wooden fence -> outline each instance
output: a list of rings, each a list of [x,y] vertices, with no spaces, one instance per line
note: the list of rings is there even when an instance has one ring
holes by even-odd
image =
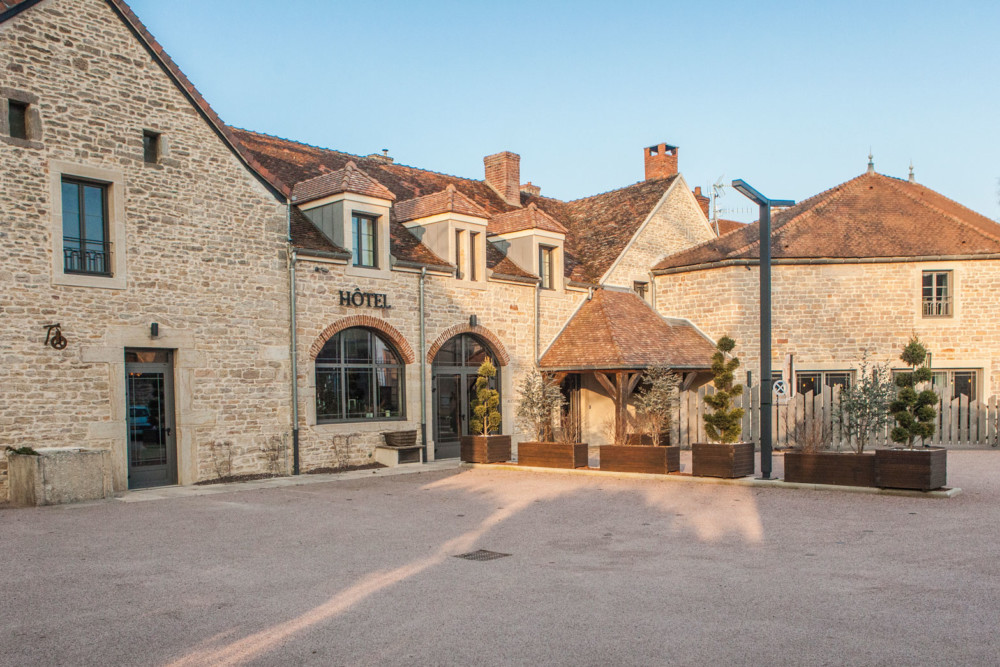
[[[850,449],[852,445],[837,415],[840,388],[828,388],[819,394],[806,393],[787,398],[775,398],[772,408],[772,423],[773,445],[777,448],[793,447],[820,433],[827,434],[834,448]],[[1000,443],[1000,400],[994,396],[985,401],[969,401],[966,396],[951,400],[940,400],[937,408],[938,418],[935,433],[925,444],[949,447],[998,447]],[[714,388],[707,385],[695,391],[681,392],[677,412],[671,424],[671,441],[688,449],[693,442],[706,442],[703,415],[710,410],[704,401],[704,395],[714,393]],[[734,403],[744,409],[742,439],[759,442],[760,426],[760,386],[744,387],[744,394]],[[893,445],[889,438],[890,426],[873,435],[868,447]]]

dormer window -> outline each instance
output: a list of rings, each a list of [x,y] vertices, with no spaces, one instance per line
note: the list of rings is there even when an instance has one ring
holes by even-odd
[[[468,254],[469,260],[469,269],[468,276],[469,280],[474,281],[480,280],[480,274],[477,259],[479,244],[480,232],[469,232],[469,250]]]
[[[538,261],[539,267],[539,274],[542,288],[551,290],[555,289],[555,275],[556,277],[555,265],[556,247],[544,245],[539,245],[539,257]]]
[[[352,250],[354,266],[366,268],[378,268],[377,257],[377,219],[367,215],[352,214],[352,237],[353,241]]]

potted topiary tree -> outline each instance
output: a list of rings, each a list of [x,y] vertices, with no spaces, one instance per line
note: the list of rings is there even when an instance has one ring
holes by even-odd
[[[903,349],[900,359],[913,370],[898,375],[895,381],[900,390],[889,408],[897,424],[890,433],[890,438],[901,446],[896,448],[876,450],[876,483],[878,487],[891,488],[916,489],[926,491],[940,488],[946,484],[946,449],[938,447],[915,447],[915,439],[920,438],[921,442],[935,433],[937,394],[925,385],[932,379],[931,369],[924,365],[927,355],[927,349],[915,334]]]
[[[743,409],[731,406],[733,399],[743,393],[742,385],[734,384],[735,372],[740,366],[739,358],[728,356],[737,345],[731,337],[724,336],[718,340],[712,360],[715,393],[705,397],[705,401],[714,411],[703,416],[707,437],[714,443],[692,443],[692,475],[735,478],[753,475],[755,470],[754,442],[738,442],[742,432]]]
[[[519,465],[561,468],[588,467],[588,449],[586,444],[575,442],[560,442],[555,439],[552,426],[553,415],[565,405],[565,399],[559,387],[535,368],[525,376],[520,386],[520,394],[517,409],[517,417],[526,430],[532,434],[534,440],[521,442],[518,446],[518,461]]]
[[[646,472],[663,474],[680,470],[680,447],[670,444],[668,431],[673,413],[676,409],[679,392],[680,377],[667,367],[650,367],[643,374],[634,402],[638,432],[628,434],[625,446],[601,446],[600,451],[600,469],[622,472]]]
[[[511,457],[511,437],[493,434],[501,427],[502,419],[499,409],[499,392],[489,386],[496,373],[496,369],[488,357],[480,366],[474,388],[475,396],[472,402],[472,418],[470,422],[470,431],[474,435],[462,436],[460,448],[461,461],[479,463],[494,463],[508,461]]]
[[[875,454],[864,450],[874,435],[887,427],[890,421],[889,405],[895,392],[887,364],[871,364],[865,352],[859,365],[857,381],[842,390],[835,399],[834,417],[840,423],[853,451],[847,452],[838,451],[841,443],[837,443],[837,451],[828,451],[831,444],[830,433],[820,424],[807,425],[801,438],[797,427],[796,439],[800,449],[784,452],[784,479],[789,482],[874,487],[875,483]]]

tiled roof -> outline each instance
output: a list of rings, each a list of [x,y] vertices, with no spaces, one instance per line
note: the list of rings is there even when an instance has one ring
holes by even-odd
[[[646,181],[603,194],[568,202],[522,192],[521,201],[525,207],[532,203],[566,229],[565,274],[572,280],[593,283],[600,279],[621,253],[664,193],[673,183],[675,177]],[[284,182],[295,183],[344,167],[348,161],[354,161],[360,169],[392,191],[400,203],[438,193],[452,185],[492,217],[523,209],[508,204],[482,180],[462,178],[388,162],[380,156],[362,157],[232,127],[233,134],[241,140],[246,152]]]
[[[246,166],[261,179],[286,196],[291,191],[251,155],[241,151],[241,144],[233,135],[230,127],[223,122],[186,76],[160,45],[124,0],[105,0],[113,11],[123,19],[137,36],[153,57],[159,61],[175,83],[227,145]],[[9,20],[38,3],[38,0],[0,0],[0,21]]]
[[[718,219],[717,222],[720,236],[744,227],[747,224],[738,221],[725,219]]]
[[[398,263],[441,268],[454,268],[453,264],[441,258],[401,225],[397,223],[390,223],[390,239],[391,253]]]
[[[864,174],[773,215],[771,241],[772,257],[778,259],[866,259],[912,257],[985,255],[1000,253],[1000,225],[921,185],[871,172]],[[755,222],[712,240],[666,258],[654,270],[675,269],[730,260],[759,259],[759,224]]]
[[[612,265],[677,177],[672,176],[668,178],[644,181],[627,187],[590,197],[567,202],[522,193],[522,203],[537,203],[538,207],[560,221],[568,230],[566,241],[566,275],[575,281],[596,283]]]
[[[444,190],[436,193],[397,203],[394,208],[395,219],[401,223],[445,213],[452,212],[485,219],[489,218],[489,214],[480,206],[459,191],[453,184],[449,184]]]
[[[562,234],[566,234],[568,230],[550,215],[539,209],[533,201],[523,208],[494,216],[489,220],[488,231],[489,235],[496,235],[510,233],[532,229],[538,229]]]
[[[348,192],[389,200],[395,200],[395,195],[381,184],[361,171],[353,161],[348,161],[344,168],[296,183],[292,190],[292,200],[299,205],[336,194]]]
[[[695,369],[709,368],[715,348],[711,342],[686,321],[668,320],[662,317],[634,293],[601,289],[595,291],[592,299],[584,303],[542,357],[538,366],[548,370],[644,368],[650,366],[667,366],[672,368]]]

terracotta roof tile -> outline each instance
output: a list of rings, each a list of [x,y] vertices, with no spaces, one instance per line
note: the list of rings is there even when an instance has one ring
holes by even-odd
[[[654,364],[674,368],[709,369],[715,346],[686,321],[668,320],[662,317],[634,293],[601,289],[595,291],[593,298],[583,304],[542,357],[538,366],[548,370],[645,368]]]
[[[487,267],[500,277],[510,277],[533,283],[539,281],[538,277],[525,270],[510,259],[499,249],[491,242],[487,241],[486,245],[487,251]]]
[[[572,280],[595,283],[615,261],[676,177],[662,179],[646,181],[603,194],[568,202],[522,192],[521,201],[525,207],[532,203],[566,229],[565,274]],[[342,168],[351,159],[367,174],[388,188],[402,202],[441,192],[451,185],[487,212],[491,217],[522,209],[508,204],[482,180],[462,178],[389,162],[379,157],[362,157],[232,127],[233,134],[242,141],[244,150],[284,182],[294,183]]]
[[[672,176],[668,178],[644,181],[627,187],[590,197],[567,202],[522,193],[522,203],[537,203],[538,207],[560,221],[568,230],[566,241],[566,275],[575,281],[596,283],[612,265],[677,177]]]
[[[488,231],[489,235],[496,235],[517,232],[532,229],[538,229],[562,234],[566,234],[568,230],[550,215],[539,208],[533,201],[523,208],[494,216],[489,220]]]
[[[955,256],[1000,253],[1000,225],[921,185],[875,173],[866,173],[772,216],[771,256],[780,259],[925,257],[930,256]],[[712,240],[666,258],[656,266],[656,270],[673,269],[729,260],[759,259],[759,224],[755,222]]]
[[[484,209],[459,191],[454,184],[449,184],[444,190],[436,193],[397,203],[394,207],[394,214],[397,221],[405,222],[451,212],[485,219],[489,218],[489,213]]]
[[[336,194],[348,192],[394,201],[396,196],[380,183],[361,171],[353,161],[348,161],[344,168],[296,183],[292,190],[292,198],[295,203],[302,204]]]
[[[725,219],[718,219],[717,222],[720,236],[742,228],[747,224],[738,221]]]

